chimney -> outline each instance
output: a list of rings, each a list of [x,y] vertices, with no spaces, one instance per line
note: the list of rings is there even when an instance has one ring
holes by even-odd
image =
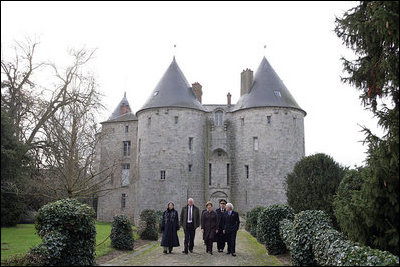
[[[253,82],[253,71],[247,68],[247,69],[242,71],[241,76],[241,96],[245,94],[249,93],[250,88]]]
[[[197,100],[201,103],[202,103],[202,86],[197,82],[196,82],[192,84],[192,88],[194,93],[196,96]]]
[[[228,92],[227,97],[227,104],[229,108],[231,105],[231,96],[230,92]]]

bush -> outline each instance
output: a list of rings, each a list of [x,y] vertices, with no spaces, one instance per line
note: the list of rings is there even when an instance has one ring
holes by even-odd
[[[96,233],[94,217],[95,213],[93,209],[87,205],[79,203],[77,199],[64,199],[45,205],[40,209],[36,218],[35,227],[39,236],[43,238],[43,242],[29,252],[27,255],[33,258],[47,258],[43,265],[93,265],[95,253],[95,237]]]
[[[140,221],[139,232],[141,239],[148,240],[157,240],[158,238],[157,223],[157,216],[155,211],[150,209],[146,209],[141,212],[140,217]]]
[[[122,214],[123,215],[117,215],[113,217],[112,228],[110,237],[111,239],[111,246],[119,250],[133,250],[134,244],[132,226],[129,220],[126,215]]]
[[[293,241],[293,223],[292,221],[287,219],[284,219],[280,221],[279,226],[279,231],[280,237],[285,245],[286,249],[289,250],[290,250],[291,244]]]
[[[360,191],[364,180],[367,174],[367,169],[363,168],[359,168],[356,170],[351,170],[347,171],[339,186],[333,202],[334,214],[341,230],[350,240],[358,242],[364,245],[371,244],[372,242],[371,237],[373,236],[365,222],[360,207],[358,206],[360,195]]]
[[[263,240],[270,255],[275,255],[285,253],[286,247],[279,235],[279,222],[284,219],[293,220],[294,216],[294,212],[292,208],[288,205],[276,204],[277,205],[272,205],[262,210],[259,214],[257,224],[257,239]]]
[[[15,192],[8,193],[4,192],[1,192],[1,227],[5,227],[14,226],[19,222],[22,216],[24,209],[25,205],[23,199],[23,197]],[[7,190],[7,189],[9,187],[4,188],[2,184],[2,190]],[[13,191],[13,188],[9,189],[8,190]]]
[[[158,226],[159,233],[162,233],[161,228],[160,226],[163,218],[163,211],[158,210],[156,211],[155,211],[157,219],[156,224],[156,226]]]
[[[289,205],[294,209],[296,213],[306,210],[324,210],[329,216],[336,227],[336,223],[333,210],[333,198],[342,179],[346,170],[333,160],[330,156],[320,153],[306,157],[296,163],[293,171],[286,176],[286,193]]]
[[[246,217],[246,223],[245,228],[249,233],[255,237],[257,236],[257,222],[259,213],[265,208],[258,205],[247,212]]]
[[[290,249],[291,255],[291,260],[293,265],[307,265],[305,266],[317,265],[312,248],[313,235],[317,226],[321,224],[329,224],[329,218],[323,211],[315,210],[307,210],[296,214],[293,223],[293,237]]]

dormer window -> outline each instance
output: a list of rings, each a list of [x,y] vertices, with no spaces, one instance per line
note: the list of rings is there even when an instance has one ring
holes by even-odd
[[[281,95],[280,91],[276,91],[275,89],[274,94],[275,96],[280,97],[281,97]]]

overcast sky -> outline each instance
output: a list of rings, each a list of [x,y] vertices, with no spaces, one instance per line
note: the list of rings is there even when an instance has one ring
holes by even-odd
[[[302,109],[308,113],[305,119],[305,137],[306,155],[322,152],[331,156],[342,165],[351,167],[363,165],[366,148],[360,141],[364,140],[360,125],[365,125],[380,135],[381,130],[376,127],[377,120],[362,107],[357,89],[341,83],[340,76],[346,75],[342,70],[341,56],[354,57],[352,51],[346,48],[334,32],[335,15],[339,17],[347,10],[357,5],[356,2],[175,2],[13,2],[1,1],[1,39],[2,59],[12,56],[10,48],[15,40],[24,40],[26,36],[40,41],[37,58],[63,63],[68,48],[98,48],[90,67],[97,77],[99,89],[104,95],[103,101],[107,110],[99,115],[99,121],[106,121],[126,92],[129,103],[135,113],[141,108],[175,56],[179,66],[190,83],[199,82],[203,87],[203,104],[225,104],[228,91],[232,94],[232,102],[236,103],[240,96],[240,72],[247,67],[255,72],[263,57],[266,57]]]

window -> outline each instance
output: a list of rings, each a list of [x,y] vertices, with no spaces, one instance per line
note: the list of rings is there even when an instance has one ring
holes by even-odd
[[[121,182],[121,186],[125,186],[129,185],[129,178],[130,168],[130,164],[122,164],[122,171]]]
[[[258,151],[258,145],[259,145],[258,141],[258,137],[253,137],[253,143],[254,151]]]
[[[249,177],[249,165],[245,165],[245,167],[246,179],[250,178]]]
[[[274,95],[278,97],[281,97],[281,95],[280,91],[274,91]]]
[[[123,141],[123,156],[130,156],[131,141],[130,143],[130,141]]]
[[[231,184],[230,183],[230,165],[228,162],[227,167],[227,185]]]
[[[189,164],[188,167],[190,173],[192,170],[192,164]]]
[[[161,170],[160,175],[161,173],[161,175],[160,179],[163,180],[165,180],[165,170]]]
[[[148,121],[147,125],[150,126],[151,124],[151,117],[148,117]]]
[[[141,140],[139,137],[138,146],[138,152],[140,152],[141,148]]]
[[[223,112],[219,110],[220,111],[216,111],[215,114],[215,119],[214,124],[217,126],[222,126],[223,124]]]
[[[189,150],[191,151],[193,148],[193,137],[189,137]]]
[[[175,118],[175,124],[179,123],[178,122],[178,116],[173,117]]]
[[[121,197],[121,209],[124,209],[126,206],[126,195],[124,192]]]
[[[129,126],[127,124],[125,127],[125,133],[128,133],[129,131]]]
[[[244,118],[241,118],[241,126],[244,126]]]
[[[271,122],[271,115],[268,115],[267,118],[267,124],[270,124]]]
[[[212,165],[210,162],[209,167],[209,185],[211,185],[211,179],[212,169]]]

